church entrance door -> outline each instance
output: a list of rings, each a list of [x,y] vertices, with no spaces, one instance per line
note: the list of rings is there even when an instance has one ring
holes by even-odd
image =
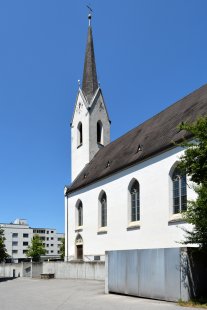
[[[83,259],[83,245],[78,245],[76,246],[77,248],[77,259]]]
[[[76,259],[83,260],[83,240],[81,235],[79,234],[78,234],[75,241],[76,253]]]

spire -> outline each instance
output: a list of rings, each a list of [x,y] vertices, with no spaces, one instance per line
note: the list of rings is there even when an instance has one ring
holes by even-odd
[[[91,14],[89,14],[88,17],[89,22],[88,33],[86,50],[85,57],[84,67],[82,85],[82,90],[85,96],[87,97],[88,101],[90,101],[98,87],[97,75],[96,70],[95,57],[94,50],[92,33],[91,22]]]

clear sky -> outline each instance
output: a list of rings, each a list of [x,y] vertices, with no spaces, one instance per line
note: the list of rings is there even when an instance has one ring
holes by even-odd
[[[88,24],[86,4],[90,4],[94,11],[92,23],[98,78],[100,82],[112,124],[111,129],[111,136],[113,140],[207,82],[207,0],[201,0],[65,0],[0,0],[0,222],[10,222],[17,218],[27,218],[31,227],[56,227],[60,233],[64,230],[64,185],[70,183],[70,123],[78,87],[78,79],[82,80],[82,76]]]

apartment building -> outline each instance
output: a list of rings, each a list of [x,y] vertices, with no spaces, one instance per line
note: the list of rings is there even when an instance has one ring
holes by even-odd
[[[28,247],[31,243],[32,238],[36,234],[38,234],[43,242],[46,250],[46,255],[41,257],[43,260],[54,259],[60,259],[60,251],[61,239],[65,237],[63,233],[57,233],[56,229],[50,228],[31,228],[28,223],[26,219],[17,219],[11,223],[0,223],[0,227],[4,229],[4,235],[6,239],[5,244],[7,251],[10,257],[13,262],[18,262],[23,261],[27,259],[26,252]]]

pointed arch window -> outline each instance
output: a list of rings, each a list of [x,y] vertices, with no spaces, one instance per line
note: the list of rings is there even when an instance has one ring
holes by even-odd
[[[83,135],[82,124],[80,121],[77,128],[77,145],[78,147],[82,145],[83,141]]]
[[[103,229],[102,228],[106,229],[107,227],[107,197],[105,192],[104,191],[100,191],[102,192],[99,195],[99,200],[98,198],[99,202],[99,229]]]
[[[107,197],[105,192],[103,192],[100,198],[101,208],[101,227],[106,227],[107,225]]]
[[[79,200],[76,207],[77,211],[77,226],[83,226],[83,206],[82,201]]]
[[[139,184],[137,180],[134,180],[132,184],[130,189],[131,207],[131,220],[132,222],[139,221],[140,219],[140,189]]]
[[[99,144],[103,144],[103,126],[101,121],[99,120],[97,123],[97,143]]]
[[[176,167],[172,175],[173,191],[173,213],[175,214],[180,213],[187,210],[187,191],[186,180],[186,176],[185,174],[181,174],[180,170],[177,168]]]

